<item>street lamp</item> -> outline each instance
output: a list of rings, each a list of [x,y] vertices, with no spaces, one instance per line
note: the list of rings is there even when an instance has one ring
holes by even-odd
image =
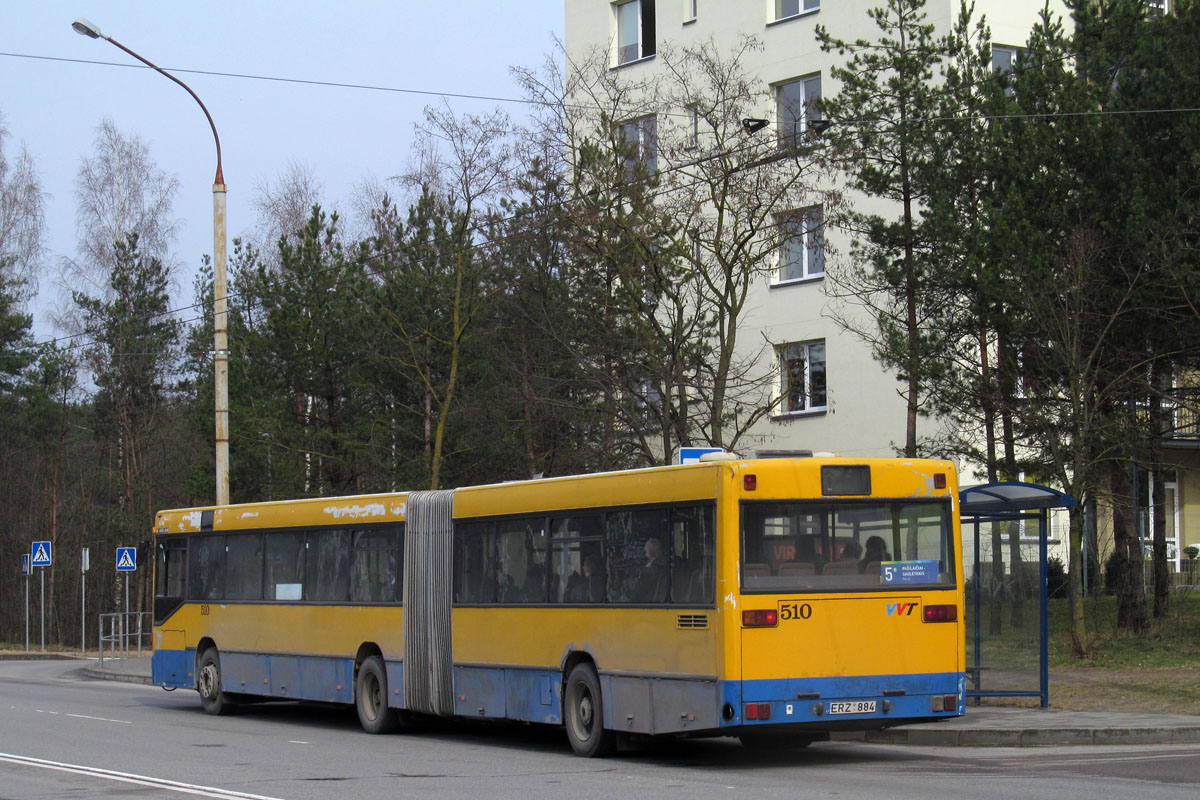
[[[216,505],[229,504],[229,426],[226,252],[226,189],[223,178],[220,142],[215,125],[207,109],[193,90],[177,78],[112,38],[103,34],[96,25],[82,18],[72,23],[72,28],[78,33],[94,39],[104,39],[126,53],[160,73],[186,90],[202,109],[212,130],[216,146],[217,164],[213,187],[214,229],[214,343],[216,454]]]

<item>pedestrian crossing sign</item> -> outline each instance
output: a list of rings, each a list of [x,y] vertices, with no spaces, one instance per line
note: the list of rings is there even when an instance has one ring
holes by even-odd
[[[31,554],[31,562],[33,567],[47,567],[52,565],[52,546],[50,541],[38,541],[32,543]]]
[[[118,547],[116,551],[116,567],[117,571],[136,571],[136,549],[133,547]]]

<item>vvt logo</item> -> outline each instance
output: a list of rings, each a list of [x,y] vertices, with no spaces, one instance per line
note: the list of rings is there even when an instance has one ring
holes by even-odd
[[[888,616],[911,616],[913,612],[918,605],[915,601],[908,603],[889,603],[887,606],[887,612]]]

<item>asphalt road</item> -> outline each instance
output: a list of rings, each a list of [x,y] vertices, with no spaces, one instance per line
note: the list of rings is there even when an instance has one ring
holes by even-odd
[[[414,732],[380,737],[362,734],[352,711],[294,703],[248,707],[234,717],[205,716],[194,692],[85,679],[78,661],[0,662],[0,798],[118,797],[177,798],[186,795],[226,798],[414,798],[512,800],[615,798],[702,800],[759,797],[835,797],[841,800],[919,798],[926,800],[1044,798],[1082,800],[1131,795],[1143,800],[1200,797],[1200,746],[942,749],[825,742],[787,755],[750,752],[732,740],[636,743],[608,761],[575,758],[561,730],[532,726],[439,722]]]

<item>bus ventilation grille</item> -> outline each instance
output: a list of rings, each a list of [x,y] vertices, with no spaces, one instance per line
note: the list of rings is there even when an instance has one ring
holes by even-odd
[[[682,614],[677,616],[677,627],[681,629],[708,629],[708,617],[704,614]]]

